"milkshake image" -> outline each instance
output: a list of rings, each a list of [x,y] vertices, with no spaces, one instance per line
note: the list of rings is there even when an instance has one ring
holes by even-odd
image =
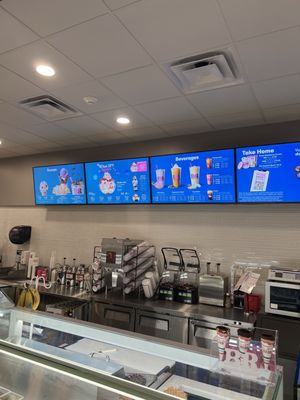
[[[48,189],[48,185],[46,181],[41,181],[40,184],[39,188],[42,196],[47,196]]]
[[[217,326],[216,331],[218,347],[219,359],[221,361],[223,361],[225,356],[226,351],[225,350],[227,344],[228,344],[230,336],[230,332],[229,328],[222,326]]]
[[[268,369],[271,359],[273,352],[274,345],[275,343],[275,339],[273,335],[269,334],[262,334],[261,339],[261,350],[262,348],[263,361],[265,369]]]
[[[212,185],[213,179],[213,175],[212,174],[208,174],[206,175],[207,185]]]
[[[206,158],[206,167],[207,169],[211,169],[212,167],[212,158]]]
[[[200,187],[199,181],[200,175],[200,166],[190,166],[189,168],[191,184],[190,188],[196,188]]]
[[[155,187],[158,189],[160,189],[164,187],[165,183],[165,169],[156,169],[156,182]]]
[[[174,188],[176,188],[180,187],[181,179],[181,167],[180,167],[176,164],[171,168],[172,180],[172,184]]]

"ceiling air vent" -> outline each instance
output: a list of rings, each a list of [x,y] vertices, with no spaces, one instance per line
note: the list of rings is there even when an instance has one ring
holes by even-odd
[[[80,115],[82,114],[70,106],[51,96],[46,95],[25,99],[19,102],[20,105],[28,110],[29,110],[49,121],[55,121]]]
[[[176,61],[165,65],[165,68],[168,74],[177,86],[179,86],[184,93],[191,93],[208,90],[242,83],[243,81],[240,76],[232,56],[229,52],[211,52],[205,54],[191,57]]]

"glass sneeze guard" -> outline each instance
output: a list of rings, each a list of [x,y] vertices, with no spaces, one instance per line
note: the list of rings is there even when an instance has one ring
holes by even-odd
[[[242,380],[230,379],[224,382],[224,376],[212,371],[218,359],[193,346],[183,345],[177,343],[85,322],[17,308],[0,312],[0,357],[16,357],[23,362],[33,363],[58,374],[66,374],[71,379],[83,380],[87,384],[96,389],[91,396],[81,397],[87,399],[115,400],[134,399],[162,399],[181,398],[203,400],[214,399],[224,399],[239,400],[248,399],[281,400],[279,390],[280,370],[278,374],[277,384],[272,387]],[[46,397],[50,399],[58,397]]]

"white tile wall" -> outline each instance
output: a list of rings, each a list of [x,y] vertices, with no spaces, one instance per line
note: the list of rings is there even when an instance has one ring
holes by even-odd
[[[292,265],[300,265],[300,237],[299,233],[300,219],[300,205],[188,205],[154,205],[150,206],[92,206],[39,208],[35,207],[0,207],[0,252],[4,257],[4,264],[9,265],[13,264],[16,246],[9,243],[8,232],[11,227],[22,224],[28,224],[33,226],[30,248],[37,251],[43,264],[48,265],[51,250],[56,249],[58,261],[67,256],[70,262],[74,256],[79,262],[88,263],[92,260],[93,247],[100,244],[102,237],[126,237],[148,239],[159,248],[168,245],[181,247],[196,246],[203,252],[203,259],[221,260],[224,268],[229,275],[232,262],[237,259],[276,260],[283,264]]]

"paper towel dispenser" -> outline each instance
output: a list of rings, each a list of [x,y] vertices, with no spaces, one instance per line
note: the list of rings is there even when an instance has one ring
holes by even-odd
[[[31,226],[21,225],[20,226],[16,226],[11,229],[9,233],[9,239],[11,242],[11,243],[20,245],[25,243],[30,240],[31,234]]]

